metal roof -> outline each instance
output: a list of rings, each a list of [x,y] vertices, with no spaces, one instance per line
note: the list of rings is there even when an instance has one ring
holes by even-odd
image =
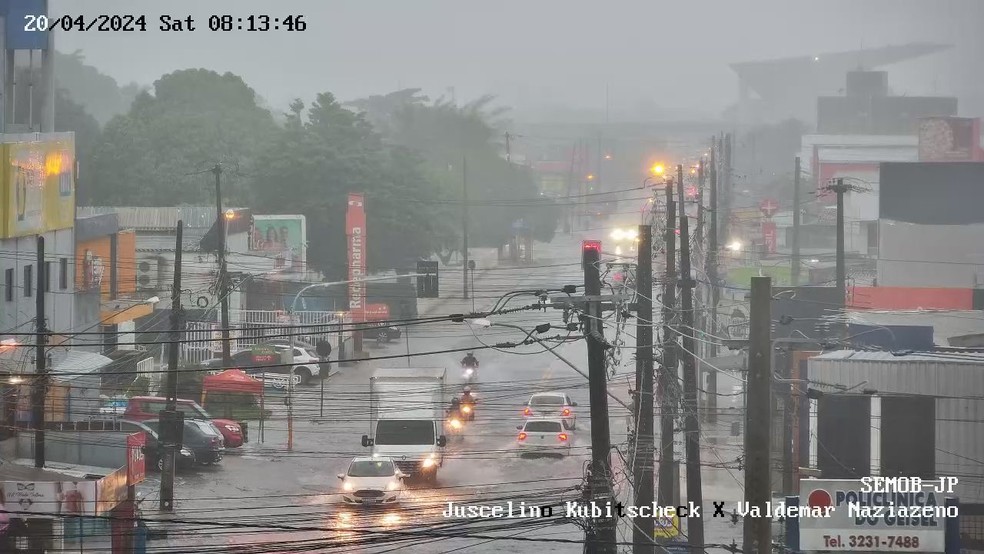
[[[191,228],[201,228],[206,231],[214,224],[216,217],[215,206],[146,207],[79,206],[76,217],[86,217],[110,213],[119,213],[119,222],[120,228],[130,228],[138,230],[174,230],[179,219],[184,221],[186,231]],[[225,209],[240,210],[244,208],[229,207]]]
[[[62,374],[64,380],[71,380],[87,374],[91,374],[112,363],[113,360],[100,354],[74,349],[69,349],[60,351],[55,350],[53,356],[55,360],[50,372],[56,376]]]
[[[927,352],[921,352],[902,354],[898,355],[891,352],[879,351],[867,351],[839,350],[818,355],[813,359],[822,360],[848,360],[862,362],[889,362],[899,364],[904,363],[923,362],[946,363],[979,364],[984,365],[984,353],[957,353],[943,352],[939,353]]]
[[[846,321],[866,325],[909,325],[930,326],[934,327],[934,342],[938,345],[946,345],[950,337],[980,333],[984,333],[984,317],[980,311],[967,310],[963,311],[939,311],[923,310],[901,311],[854,311],[846,313]]]

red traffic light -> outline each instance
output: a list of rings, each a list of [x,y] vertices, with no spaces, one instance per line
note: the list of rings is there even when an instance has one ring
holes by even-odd
[[[593,240],[586,240],[582,242],[582,251],[592,251],[601,252],[601,241]]]

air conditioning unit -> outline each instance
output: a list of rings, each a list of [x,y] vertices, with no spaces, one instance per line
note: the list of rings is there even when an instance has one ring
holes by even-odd
[[[160,277],[163,261],[158,257],[146,258],[142,259],[137,262],[136,280],[136,289],[139,291],[154,291],[159,290]]]

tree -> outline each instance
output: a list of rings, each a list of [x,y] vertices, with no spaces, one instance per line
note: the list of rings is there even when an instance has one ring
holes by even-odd
[[[364,117],[342,107],[330,93],[320,93],[305,114],[304,104],[298,100],[292,104],[283,129],[277,133],[270,147],[260,155],[251,188],[253,205],[271,213],[301,213],[307,216],[310,236],[319,238],[310,241],[308,253],[309,263],[331,277],[343,276],[345,271],[345,216],[348,192],[363,192],[366,197],[368,266],[374,270],[411,267],[415,258],[428,255],[435,250],[441,226],[440,190],[424,173],[421,158],[406,148],[386,145]]]
[[[126,112],[135,96],[120,89],[116,81],[93,67],[84,63],[84,55],[78,50],[70,54],[56,53],[54,59],[54,69],[57,86],[68,91],[68,96],[81,105],[102,125],[115,116]]]
[[[246,189],[244,175],[251,171],[255,159],[277,130],[271,113],[257,106],[255,92],[239,77],[230,73],[222,75],[204,68],[179,71],[166,75],[154,83],[154,94],[140,92],[127,114],[112,118],[104,130],[103,139],[94,155],[93,174],[85,201],[113,205],[173,205],[177,203],[212,202],[211,177],[203,175],[217,162],[226,166],[223,183],[225,195],[243,200]]]
[[[98,121],[86,111],[84,107],[72,101],[69,97],[67,91],[59,89],[56,93],[55,102],[55,131],[70,131],[75,133],[76,157],[79,167],[77,187],[79,191],[84,191],[88,180],[93,154],[101,139],[101,131]]]

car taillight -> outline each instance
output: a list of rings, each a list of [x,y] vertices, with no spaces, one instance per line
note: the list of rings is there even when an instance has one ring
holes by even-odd
[[[566,433],[562,433],[558,436],[561,441],[566,441],[568,440],[568,436]]]
[[[526,408],[523,413],[525,415],[523,416],[528,416],[532,415],[532,412],[530,408]]]
[[[569,408],[565,408],[562,413],[563,416],[568,416],[571,414],[571,410]]]
[[[527,434],[525,432],[521,432],[518,437],[518,440],[521,441],[525,440],[527,438]]]

